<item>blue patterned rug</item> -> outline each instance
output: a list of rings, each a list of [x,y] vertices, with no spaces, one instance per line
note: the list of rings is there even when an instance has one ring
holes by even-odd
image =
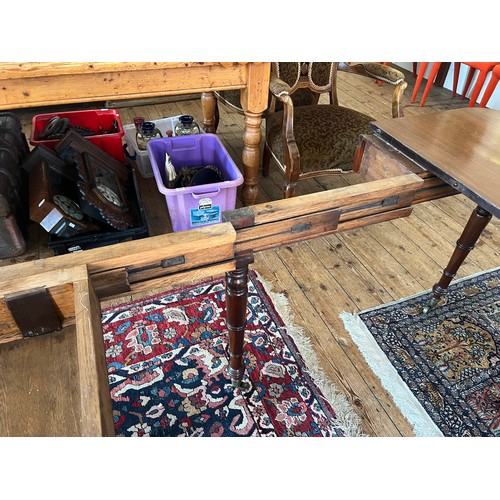
[[[402,412],[413,426],[417,436],[500,436],[500,268],[451,283],[444,303],[426,314],[422,312],[430,295],[430,291],[397,302],[361,312],[358,316],[342,312],[344,324],[372,369],[378,376]]]
[[[227,375],[228,359],[227,329],[225,319],[225,283],[223,277],[155,295],[149,298],[107,308],[102,311],[102,319],[116,436],[360,436],[359,419],[349,406],[344,396],[325,380],[306,337],[293,323],[283,305],[284,297],[270,291],[252,270],[250,274],[244,359],[246,367],[243,390],[234,388]]]

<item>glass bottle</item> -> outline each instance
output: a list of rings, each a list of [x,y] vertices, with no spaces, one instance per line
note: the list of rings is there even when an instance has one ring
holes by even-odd
[[[179,120],[175,127],[175,135],[178,136],[198,134],[200,133],[200,129],[198,125],[194,120],[194,118],[190,115],[183,115],[179,117]]]
[[[137,146],[139,150],[143,151],[147,151],[146,145],[150,140],[163,137],[160,131],[156,126],[154,122],[145,121],[137,132],[136,137]]]
[[[145,121],[145,118],[141,116],[137,116],[133,118],[133,122],[135,126],[136,132],[139,131]]]

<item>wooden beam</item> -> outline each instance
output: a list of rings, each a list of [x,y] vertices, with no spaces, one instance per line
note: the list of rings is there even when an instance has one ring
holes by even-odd
[[[0,356],[2,367],[0,371],[0,400],[9,402],[0,406],[0,436],[93,436],[114,435],[114,430],[102,331],[100,304],[91,284],[86,265],[64,270],[70,286],[67,299],[73,302],[74,326],[66,326],[49,334],[0,345]],[[43,290],[46,278],[52,283],[60,282],[61,270],[54,270],[47,273],[41,273],[23,281],[28,288],[34,285]],[[56,275],[57,279],[51,281],[50,274]],[[27,315],[37,312],[27,310]]]
[[[232,258],[236,232],[230,223],[225,223],[175,233],[171,233],[107,246],[64,255],[20,263],[2,268],[1,290],[4,282],[13,284],[18,280],[40,273],[83,265],[87,265],[91,276],[98,273],[125,268],[127,272],[135,274],[146,273],[151,277],[151,269],[156,269],[159,274],[164,274],[166,269],[171,274],[204,265],[212,264],[216,261],[224,261]]]
[[[89,279],[75,281],[74,286],[74,300],[77,307],[75,311],[77,356],[76,363],[78,370],[80,392],[81,436],[114,436],[114,428],[108,379],[101,320],[101,311],[99,302]]]
[[[194,94],[209,90],[244,89],[248,76],[248,65],[235,63],[225,66],[219,63],[19,63],[0,63],[0,109],[69,104],[81,102],[147,98],[169,95]]]

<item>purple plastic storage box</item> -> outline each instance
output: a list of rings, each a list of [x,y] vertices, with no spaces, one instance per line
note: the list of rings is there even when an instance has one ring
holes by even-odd
[[[235,209],[237,187],[243,183],[243,176],[216,134],[198,134],[193,135],[154,139],[147,143],[147,149],[151,162],[153,172],[159,191],[165,195],[168,210],[174,232],[220,223],[222,212]],[[166,153],[168,153],[177,172],[184,166],[191,167],[213,165],[219,168],[224,180],[221,182],[190,187],[171,189],[167,188],[164,168]]]

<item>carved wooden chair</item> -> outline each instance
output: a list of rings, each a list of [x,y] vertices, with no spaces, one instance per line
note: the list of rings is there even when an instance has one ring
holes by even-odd
[[[263,159],[263,175],[268,175],[271,157],[283,171],[285,179],[284,198],[292,197],[298,180],[329,174],[343,174],[352,172],[352,165],[360,134],[372,134],[369,124],[376,119],[353,109],[339,105],[336,86],[338,70],[386,82],[394,86],[391,112],[393,117],[403,116],[402,96],[407,84],[402,73],[394,68],[378,63],[358,63],[354,64],[331,62],[300,63],[296,62],[272,63],[270,86],[270,104],[264,115],[266,122],[266,137]],[[218,98],[237,109],[239,102],[230,99],[221,93]],[[329,96],[329,104],[318,104],[320,96],[326,92]]]
[[[306,76],[299,73],[296,66],[294,75],[291,70],[293,63],[274,63],[270,84],[272,98],[266,124],[266,140],[264,149],[263,164],[264,175],[267,175],[271,158],[273,158],[285,175],[284,198],[293,197],[296,185],[299,179],[316,177],[327,174],[342,174],[352,172],[352,165],[360,135],[373,133],[369,125],[375,118],[350,108],[339,105],[336,85],[338,71],[343,71],[389,83],[395,87],[392,99],[392,117],[403,116],[402,96],[407,85],[401,72],[388,66],[377,63],[362,63],[350,65],[346,63],[309,63]],[[306,88],[318,95],[328,92],[330,104],[311,105],[295,107],[292,96],[295,92]],[[278,99],[283,105],[283,111],[274,111],[274,103]]]

